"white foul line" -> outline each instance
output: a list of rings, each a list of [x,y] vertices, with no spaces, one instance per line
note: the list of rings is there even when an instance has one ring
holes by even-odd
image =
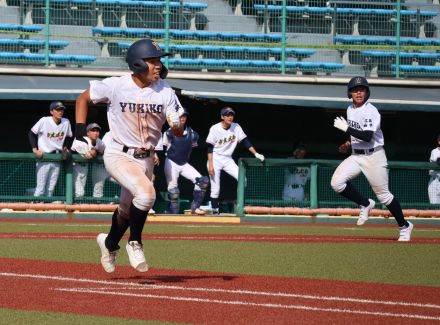
[[[440,321],[440,317],[412,314],[403,314],[384,312],[376,312],[357,310],[334,308],[324,308],[300,305],[290,305],[266,303],[259,303],[244,301],[233,301],[213,299],[208,299],[174,296],[160,295],[144,294],[128,293],[105,291],[80,288],[62,288],[54,290],[69,292],[90,293],[102,294],[105,295],[124,296],[142,298],[162,299],[167,300],[184,301],[188,301],[204,303],[213,303],[229,305],[239,305],[270,308],[289,309],[296,309],[312,311],[316,311],[340,313],[358,314],[391,317],[396,317],[429,320],[436,320]]]
[[[413,307],[440,309],[440,305],[416,303],[396,301],[390,301],[363,299],[345,297],[308,295],[277,292],[271,292],[244,290],[234,290],[215,288],[193,287],[188,287],[161,285],[148,285],[131,282],[122,282],[82,278],[78,278],[32,274],[22,274],[16,273],[0,272],[0,276],[8,277],[27,278],[43,280],[51,280],[69,282],[98,284],[107,286],[107,288],[94,289],[76,288],[60,288],[55,290],[63,291],[107,294],[140,297],[176,300],[182,300],[228,304],[233,304],[248,305],[275,308],[314,310],[333,312],[367,314],[394,317],[404,317],[435,320],[440,320],[440,317],[421,315],[403,314],[399,314],[353,310],[290,305],[254,303],[243,301],[229,301],[193,298],[188,298],[176,296],[169,296],[129,293],[111,292],[102,290],[108,290],[110,285],[119,287],[119,290],[123,289],[166,290],[179,290],[184,291],[215,292],[233,294],[262,296],[275,297],[298,298],[304,299],[334,301],[367,304],[374,304]]]

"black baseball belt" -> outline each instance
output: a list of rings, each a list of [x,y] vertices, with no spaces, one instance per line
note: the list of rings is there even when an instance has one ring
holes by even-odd
[[[356,154],[363,154],[367,155],[380,150],[384,147],[381,146],[378,146],[378,147],[367,149],[353,149],[353,153]]]
[[[134,158],[146,158],[150,157],[151,153],[151,151],[145,148],[130,148],[126,146],[125,145],[122,149],[123,152],[127,154],[130,149],[133,149],[133,154],[132,154]]]

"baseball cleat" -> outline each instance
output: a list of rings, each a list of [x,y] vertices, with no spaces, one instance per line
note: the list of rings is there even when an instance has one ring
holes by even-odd
[[[400,235],[398,239],[398,241],[410,241],[411,237],[411,233],[414,227],[412,223],[410,222],[408,222],[409,226],[407,227],[400,227]]]
[[[144,272],[148,271],[148,265],[145,258],[143,247],[143,245],[136,241],[131,241],[127,243],[126,248],[131,266],[135,269],[140,272]]]
[[[193,211],[192,212],[193,214],[200,215],[205,215],[206,213],[207,212],[199,208],[198,208]]]
[[[103,233],[102,233],[97,236],[97,242],[99,247],[101,251],[101,263],[104,269],[107,273],[111,273],[115,271],[116,257],[117,251],[109,251],[105,245],[105,241],[107,237],[107,234]]]
[[[155,210],[154,209],[150,209],[148,212],[148,215],[154,215],[155,214]]]
[[[375,202],[371,199],[369,199],[370,204],[366,207],[362,206],[360,206],[360,212],[359,217],[357,221],[357,225],[360,226],[364,225],[367,221],[369,216],[369,212],[374,208],[375,204]]]
[[[213,208],[212,211],[212,215],[219,215],[220,214],[219,209],[217,209]]]

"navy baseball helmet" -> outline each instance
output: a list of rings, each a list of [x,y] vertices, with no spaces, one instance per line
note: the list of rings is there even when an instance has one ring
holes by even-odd
[[[170,55],[170,53],[164,52],[160,47],[158,43],[150,39],[142,39],[135,42],[131,45],[127,51],[126,62],[128,63],[129,69],[135,73],[142,73],[148,70],[148,65],[143,61],[146,59],[155,58],[159,58]]]
[[[366,88],[367,92],[365,101],[369,99],[370,95],[370,91],[368,82],[366,78],[365,77],[357,76],[358,77],[353,77],[349,82],[347,88],[347,95],[350,100],[352,98],[351,91],[354,88],[358,86],[362,86]]]
[[[183,108],[183,113],[179,116],[184,116],[184,115],[188,117],[189,115],[189,113],[187,109],[185,108]]]

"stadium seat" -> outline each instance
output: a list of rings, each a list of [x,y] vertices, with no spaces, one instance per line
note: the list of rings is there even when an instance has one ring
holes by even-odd
[[[0,51],[8,51],[12,52],[21,51],[28,49],[32,52],[36,52],[40,50],[45,48],[46,42],[45,40],[21,39],[0,39]],[[70,44],[66,41],[50,40],[48,43],[49,49],[51,51],[56,51],[64,48]]]
[[[400,72],[405,74],[406,75],[415,75],[420,77],[425,76],[434,76],[438,77],[440,74],[440,66],[436,66],[414,65],[399,65],[399,68]],[[396,66],[394,63],[391,67],[394,72],[396,70]]]
[[[169,51],[176,55],[176,54],[186,58],[209,58],[226,58],[230,59],[234,58],[241,59],[268,59],[273,57],[277,60],[280,60],[282,49],[278,48],[252,47],[232,46],[210,45],[200,45],[186,44],[182,45],[176,44],[169,44]],[[309,57],[317,51],[310,49],[306,49],[286,48],[285,50],[286,56],[294,57],[300,60]],[[129,47],[131,43],[121,42],[117,42],[118,47],[125,50]],[[161,48],[165,48],[165,45],[161,44]]]
[[[0,24],[0,33],[3,33],[11,31],[17,31],[27,33],[35,33],[39,32],[43,30],[43,27],[40,26],[28,25],[8,24]]]
[[[20,53],[4,52],[0,52],[0,63],[32,64],[45,64],[45,54],[39,53]],[[61,65],[72,65],[81,66],[86,64],[90,64],[96,60],[96,57],[87,55],[79,55],[57,54],[49,54],[48,58],[50,64]]]

